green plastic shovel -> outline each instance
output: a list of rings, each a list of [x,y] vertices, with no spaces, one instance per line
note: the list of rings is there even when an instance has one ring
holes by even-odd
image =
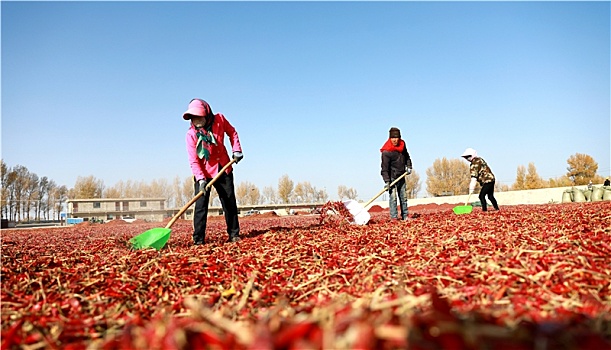
[[[453,210],[455,214],[468,214],[472,212],[473,208],[469,203],[470,195],[469,195],[467,200],[465,203],[465,205],[459,206],[454,207]]]
[[[171,227],[180,216],[207,191],[209,190],[213,184],[237,159],[232,159],[229,163],[224,166],[219,172],[205,187],[205,191],[201,191],[196,195],[184,206],[172,218],[164,228],[155,228],[145,231],[145,232],[134,237],[129,241],[132,245],[133,249],[153,248],[157,250],[161,250],[170,238]]]

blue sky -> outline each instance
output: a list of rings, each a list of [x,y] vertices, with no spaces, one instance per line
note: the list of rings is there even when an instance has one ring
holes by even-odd
[[[192,97],[207,99],[215,112],[223,113],[238,130],[245,158],[235,169],[236,182],[248,181],[259,187],[276,186],[280,177],[286,174],[295,182],[307,181],[336,199],[338,184],[355,188],[361,200],[368,200],[382,188],[379,149],[386,140],[390,126],[400,127],[422,182],[422,196],[426,196],[426,171],[437,158],[458,158],[466,147],[474,148],[487,160],[500,183],[512,185],[518,166],[533,162],[544,180],[566,174],[567,159],[576,153],[589,153],[599,164],[599,175],[608,176],[611,171],[610,78],[610,2],[13,2],[1,1],[2,158],[9,166],[24,165],[31,171],[70,188],[79,176],[93,175],[110,187],[120,180],[147,181],[190,176],[184,138],[189,123],[180,118]]]

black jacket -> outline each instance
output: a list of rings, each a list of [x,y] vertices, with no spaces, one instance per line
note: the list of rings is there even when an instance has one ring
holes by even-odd
[[[381,156],[381,174],[384,181],[386,183],[392,182],[400,176],[404,174],[407,168],[412,168],[412,163],[407,147],[404,147],[402,152],[392,151],[382,151]]]

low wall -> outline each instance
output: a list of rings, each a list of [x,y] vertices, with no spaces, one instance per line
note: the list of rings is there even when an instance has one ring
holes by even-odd
[[[565,191],[573,188],[573,186],[567,187],[548,188],[528,190],[500,192],[495,192],[494,196],[500,206],[507,205],[542,204],[553,203],[562,203],[562,196]],[[468,195],[459,195],[455,196],[451,196],[424,198],[408,199],[408,206],[414,206],[424,204],[463,204],[466,202]],[[373,202],[368,208],[375,205],[379,206],[383,208],[388,208],[388,200]],[[478,196],[479,192],[475,192],[468,201],[472,203],[479,200]],[[577,188],[585,190],[588,186],[576,186]]]

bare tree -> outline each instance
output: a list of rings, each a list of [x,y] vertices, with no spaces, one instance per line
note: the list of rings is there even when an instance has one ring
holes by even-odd
[[[328,197],[326,190],[319,190],[308,181],[300,182],[295,186],[291,195],[291,199],[295,202],[302,203],[312,203],[317,202],[326,201]]]
[[[128,179],[124,184],[123,182],[122,193],[122,197],[125,198],[135,198],[137,195],[137,184],[134,180]]]
[[[113,186],[114,187],[106,188],[103,193],[103,198],[115,198],[120,199],[118,198],[123,198],[120,191],[117,187]]]
[[[516,179],[512,187],[513,190],[522,190],[526,189],[526,169],[523,165],[519,165],[517,169]]]
[[[241,182],[241,183],[237,185],[235,189],[236,199],[238,205],[244,205],[246,201],[246,197],[250,189],[250,183],[248,182]]]
[[[52,200],[54,210],[57,216],[58,221],[60,218],[60,214],[63,209],[66,202],[68,198],[69,191],[65,185],[55,186],[53,190],[50,193]]]
[[[124,181],[120,180],[112,186],[110,187],[105,188],[103,192],[103,198],[125,198],[123,189],[124,187]]]
[[[298,203],[302,203],[307,202],[307,189],[303,182],[298,182],[295,186],[293,190],[292,196],[293,202]]]
[[[348,191],[348,187],[345,185],[338,185],[337,192],[339,199],[342,200],[345,198],[346,198],[346,192]]]
[[[253,186],[248,194],[247,198],[249,199],[249,204],[255,205],[260,204],[261,198],[261,194],[259,189],[255,186]]]
[[[300,182],[294,187],[292,195],[293,202],[301,203],[308,202],[308,196],[310,189],[311,191],[311,186],[309,183],[305,182]]]
[[[278,186],[278,192],[277,192],[279,197],[283,202],[284,203],[289,203],[294,186],[294,185],[293,181],[289,178],[289,176],[285,174],[279,179]]]
[[[574,185],[586,185],[590,181],[594,181],[596,177],[596,173],[598,169],[598,164],[590,155],[577,153],[569,157],[567,161],[568,164],[566,176],[571,179]]]
[[[84,177],[78,176],[74,188],[70,192],[71,198],[76,199],[81,199],[102,198],[102,195],[104,187],[103,181],[95,178],[92,174],[91,176]]]
[[[263,188],[263,197],[265,202],[269,204],[273,204],[277,203],[278,197],[276,192],[273,187],[269,186],[267,186]]]
[[[186,204],[188,200],[184,190],[185,185],[186,181],[192,183],[192,176],[182,179],[181,180],[180,176],[176,176],[173,181],[172,186],[172,195],[167,203],[170,208],[178,207],[182,207],[185,203]],[[193,192],[193,188],[191,186],[191,193]]]
[[[134,193],[132,197],[137,198],[141,198],[143,197],[145,193],[147,193],[149,188],[149,184],[148,184],[142,180],[138,181],[134,181]]]
[[[338,196],[341,200],[345,198],[349,199],[354,200],[358,197],[358,195],[357,191],[353,188],[348,188],[347,186],[343,185],[339,185],[338,188]]]
[[[10,169],[6,176],[6,182],[3,186],[3,190],[6,190],[6,197],[3,193],[3,200],[6,200],[6,217],[10,220],[16,220],[17,206],[17,195],[16,186],[18,175],[14,169]]]
[[[8,211],[9,205],[9,173],[12,172],[4,161],[0,159],[0,189],[1,193],[0,194],[1,208],[2,218],[9,218],[9,209]]]
[[[23,211],[23,215],[27,221],[31,220],[30,214],[32,210],[36,205],[36,199],[38,196],[37,192],[39,184],[39,177],[34,173],[30,172],[25,180],[25,185],[24,190],[25,200],[22,207]]]
[[[41,217],[41,212],[44,213],[45,199],[48,195],[48,191],[49,181],[47,177],[43,176],[38,183],[36,203],[35,210],[35,219],[40,221]]]
[[[27,186],[29,181],[29,177],[30,171],[24,166],[18,165],[13,168],[15,179],[12,189],[13,193],[12,195],[15,205],[15,213],[16,215],[14,219],[16,221],[21,221],[22,216],[23,212],[23,203],[26,198],[26,194]]]
[[[137,195],[137,189],[136,191],[137,184],[129,178],[126,182],[122,182],[122,181],[119,182],[121,186],[119,188],[121,192],[121,194],[120,198],[135,198]]]
[[[260,192],[258,188],[253,184],[247,181],[240,183],[236,188],[236,197],[239,204],[244,205],[254,205],[259,204],[260,198]]]
[[[308,202],[312,202],[316,201],[316,199],[318,191],[315,186],[311,185],[310,181],[306,181],[302,183],[302,184],[305,191],[305,195],[307,203]]]
[[[528,166],[528,170],[526,176],[526,188],[529,189],[536,189],[545,188],[547,185],[545,181],[538,174],[535,165],[531,162]]]
[[[565,187],[570,186],[573,184],[571,179],[565,175],[557,178],[552,178],[548,180],[549,186],[550,187],[554,188],[555,187]]]
[[[45,198],[43,199],[44,203],[43,209],[44,217],[47,219],[53,219],[53,215],[52,210],[53,210],[55,206],[55,202],[54,193],[57,189],[57,185],[53,180],[49,180],[47,185],[46,194]]]
[[[406,190],[407,198],[410,199],[416,198],[421,189],[420,177],[418,173],[414,170],[411,174],[406,177]]]
[[[506,192],[510,190],[510,187],[507,185],[500,182],[495,182],[495,187],[494,185],[495,192]]]
[[[196,195],[195,190],[195,183],[192,175],[184,179],[182,187],[182,197],[181,195],[182,201],[179,203],[177,203],[177,206],[182,207],[188,202]],[[220,202],[218,198],[218,194],[213,186],[211,186],[210,193],[209,201],[209,205],[214,206],[220,206]]]
[[[162,179],[154,179],[148,187],[147,189],[147,193],[143,193],[141,197],[144,198],[163,198],[167,200],[171,197],[171,187],[166,179],[160,178]]]
[[[426,182],[427,186],[427,192],[434,196],[440,196],[446,193],[452,193],[456,195],[468,193],[468,189],[470,180],[469,165],[461,159],[453,159],[449,160],[445,157],[441,159],[436,159],[431,167],[426,170],[427,178]]]
[[[190,199],[194,197],[195,193],[194,182],[194,180],[192,176],[188,176],[190,177],[185,178],[182,185],[182,197],[181,195],[182,201],[177,205],[180,207],[184,206]]]
[[[326,191],[326,189],[321,189],[323,190],[316,190],[314,200],[314,202],[319,203],[325,203],[328,201],[329,197]]]

